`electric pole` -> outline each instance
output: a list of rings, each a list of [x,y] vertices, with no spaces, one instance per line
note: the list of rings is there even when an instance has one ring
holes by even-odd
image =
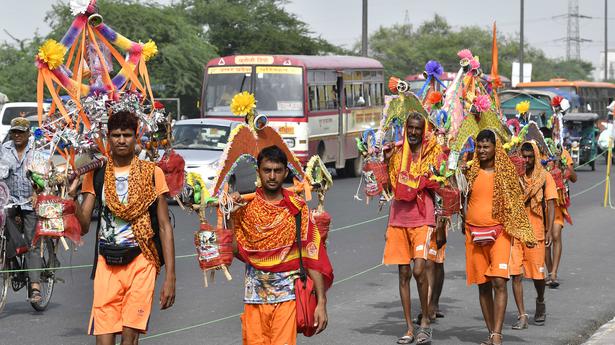
[[[604,81],[608,81],[608,29],[607,31],[608,25],[608,13],[607,0],[605,0],[604,3],[604,55]]]
[[[362,3],[363,3],[362,10],[362,42],[361,55],[363,56],[367,56],[368,54],[368,27],[367,29],[368,23],[368,0],[363,0]]]
[[[524,65],[524,0],[520,0],[520,43],[519,72],[520,73],[519,80],[520,83],[524,82],[524,73],[523,69]]]

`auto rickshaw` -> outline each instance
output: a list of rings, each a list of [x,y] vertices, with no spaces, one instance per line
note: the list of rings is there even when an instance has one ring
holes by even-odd
[[[595,171],[595,159],[598,149],[596,134],[597,135],[598,129],[595,124],[599,117],[597,113],[570,113],[564,115],[563,119],[564,125],[564,145],[568,150],[573,160],[575,167],[588,163],[592,170]]]

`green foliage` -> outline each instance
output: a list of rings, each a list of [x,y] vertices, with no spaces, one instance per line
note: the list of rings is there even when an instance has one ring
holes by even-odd
[[[411,25],[405,25],[397,24],[390,27],[381,27],[371,35],[370,42],[371,56],[383,62],[387,74],[400,77],[423,72],[426,61],[435,60],[440,62],[446,71],[455,72],[459,69],[459,60],[456,53],[460,50],[466,48],[471,50],[474,55],[478,55],[484,71],[489,74],[491,66],[491,53],[492,31],[475,26],[466,26],[454,31],[442,16],[435,15],[433,19],[425,22],[416,28]],[[593,67],[588,61],[566,61],[559,59],[549,59],[542,50],[529,46],[525,46],[525,62],[533,63],[532,80],[548,80],[552,78],[565,78],[571,80],[588,80]],[[510,78],[513,61],[518,60],[519,54],[519,42],[518,38],[498,35],[499,63],[499,73]]]
[[[11,102],[28,101],[36,101],[36,86],[37,70],[34,64],[34,58],[38,48],[42,41],[39,37],[35,37],[35,39],[29,42],[21,42],[19,47],[5,43],[0,46],[0,92],[5,93]]]
[[[313,37],[307,24],[298,19],[295,15],[288,12],[281,6],[284,2],[283,0],[185,0],[181,6],[186,8],[192,19],[196,24],[206,27],[206,36],[210,43],[217,47],[220,55],[247,54],[297,54],[316,55],[331,52],[340,52],[340,49],[332,45],[320,37]]]

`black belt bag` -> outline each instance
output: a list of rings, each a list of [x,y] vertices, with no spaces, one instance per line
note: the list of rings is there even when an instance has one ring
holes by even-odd
[[[100,254],[105,260],[107,265],[112,265],[117,266],[126,265],[133,261],[141,252],[140,247],[130,247],[120,246],[113,244],[100,244],[99,251],[100,249]]]

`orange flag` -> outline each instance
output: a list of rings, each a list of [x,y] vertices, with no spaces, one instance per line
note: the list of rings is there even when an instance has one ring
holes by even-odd
[[[496,24],[494,21],[493,27],[492,50],[492,55],[491,78],[491,82],[493,95],[496,105],[499,110],[500,106],[500,102],[499,98],[497,94],[497,89],[502,86],[499,75],[498,70],[498,54],[497,39],[496,28]]]

